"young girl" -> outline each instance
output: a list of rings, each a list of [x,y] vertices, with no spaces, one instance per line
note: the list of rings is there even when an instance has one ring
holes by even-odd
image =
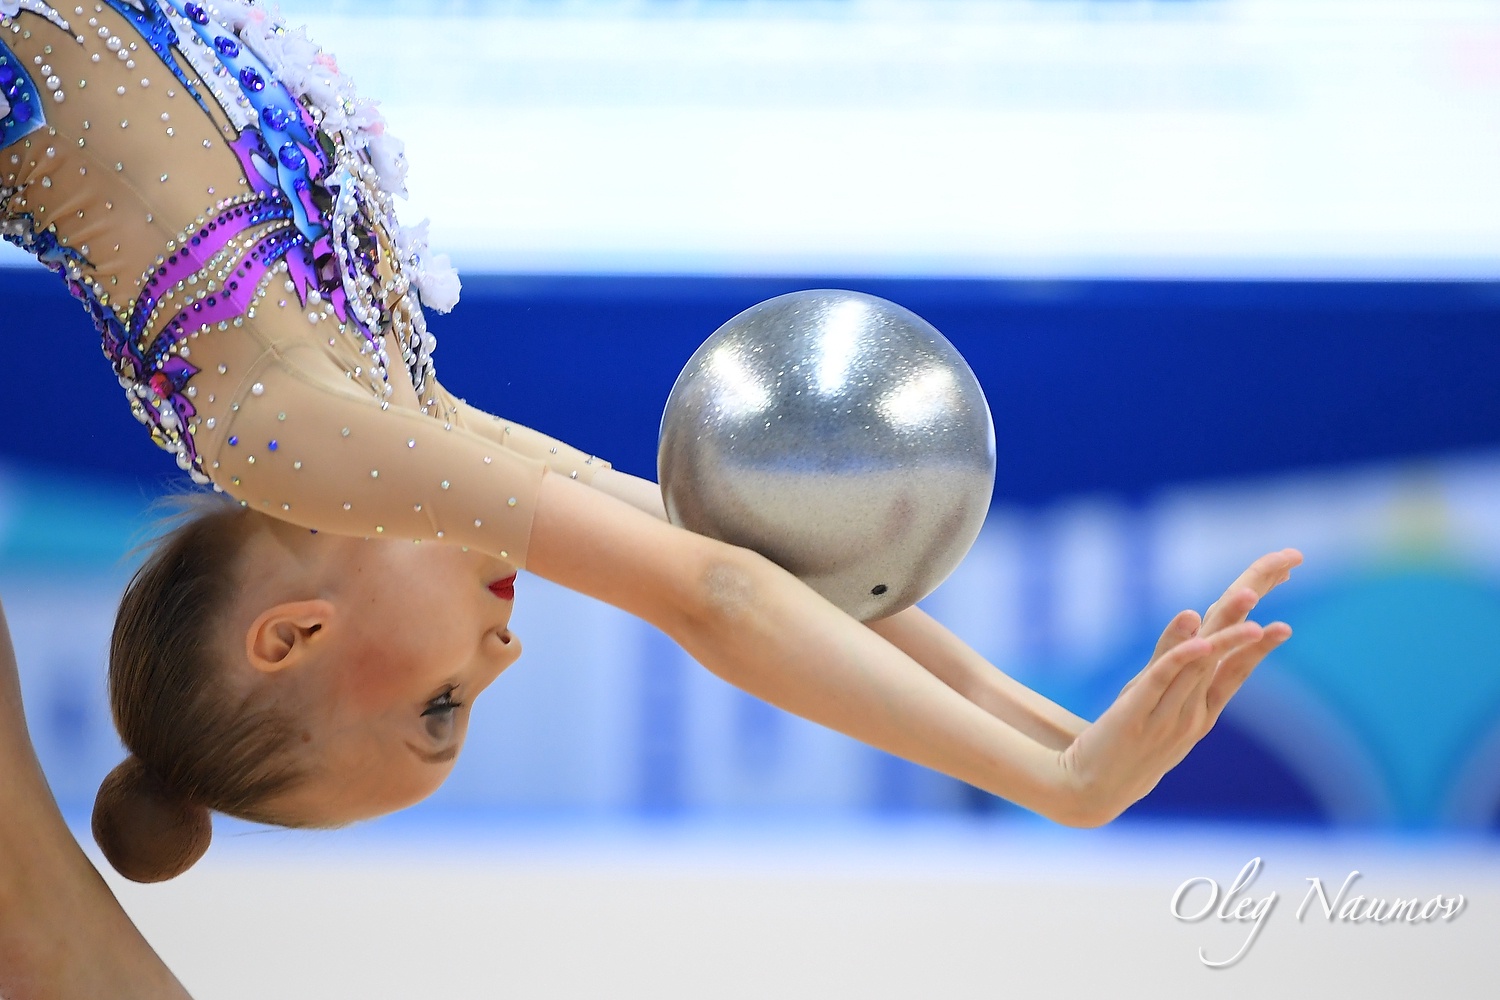
[[[391,211],[405,171],[400,147],[324,52],[250,3],[167,0],[0,0],[0,199],[6,236],[61,273],[94,318],[133,413],[187,473],[238,502],[208,505],[163,541],[124,595],[111,648],[111,700],[129,757],[100,788],[93,828],[106,857],[128,878],[156,881],[180,873],[207,849],[210,809],[289,826],[334,826],[411,805],[442,784],[463,742],[469,705],[521,652],[508,623],[520,567],[622,608],[660,627],[710,670],[769,702],[1074,826],[1106,823],[1147,792],[1204,734],[1247,675],[1291,630],[1244,621],[1253,604],[1301,560],[1291,549],[1258,560],[1203,620],[1186,611],[1171,622],[1151,663],[1099,720],[1090,725],[999,673],[916,608],[863,627],[764,558],[669,526],[656,487],[530,430],[470,409],[436,382],[421,306],[451,307],[457,283],[417,231],[399,229]]]

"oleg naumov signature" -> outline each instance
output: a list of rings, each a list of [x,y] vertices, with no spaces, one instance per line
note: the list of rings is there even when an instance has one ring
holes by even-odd
[[[1280,897],[1274,890],[1256,899],[1249,891],[1264,867],[1261,857],[1251,858],[1221,895],[1219,883],[1209,876],[1197,876],[1180,883],[1172,897],[1169,911],[1178,921],[1195,922],[1211,919],[1226,923],[1250,925],[1247,935],[1238,950],[1224,959],[1213,960],[1202,947],[1198,953],[1200,961],[1211,968],[1225,968],[1236,964],[1244,958],[1262,933]],[[1386,898],[1351,892],[1363,873],[1352,869],[1331,896],[1321,876],[1308,876],[1309,887],[1295,915],[1300,924],[1307,915],[1333,923],[1358,924],[1426,923],[1437,920],[1451,921],[1465,909],[1466,897],[1462,894]],[[1199,888],[1206,890],[1206,899],[1199,905],[1197,898]]]

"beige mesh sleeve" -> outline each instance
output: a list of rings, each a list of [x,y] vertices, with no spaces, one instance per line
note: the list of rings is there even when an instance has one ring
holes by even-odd
[[[538,491],[548,466],[446,420],[398,405],[383,405],[368,389],[348,379],[311,344],[269,349],[234,373],[209,370],[199,394],[217,385],[195,439],[209,474],[219,488],[256,510],[313,529],[355,536],[439,540],[470,546],[523,568]]]
[[[454,424],[522,455],[543,462],[553,471],[590,484],[597,470],[611,467],[607,462],[528,427],[472,406],[454,396],[439,384],[434,382],[425,396],[436,400],[444,411],[450,413]]]

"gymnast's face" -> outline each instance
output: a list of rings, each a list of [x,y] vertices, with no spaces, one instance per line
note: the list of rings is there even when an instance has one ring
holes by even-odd
[[[273,686],[280,706],[302,726],[299,734],[312,763],[309,779],[275,801],[276,811],[313,825],[336,825],[395,811],[427,797],[445,781],[464,742],[472,703],[520,654],[520,644],[509,631],[514,568],[489,556],[448,545],[339,537],[277,526],[264,532],[247,547],[242,615],[246,659]]]

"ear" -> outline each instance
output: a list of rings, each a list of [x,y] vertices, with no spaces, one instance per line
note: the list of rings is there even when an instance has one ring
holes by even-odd
[[[334,605],[327,600],[312,599],[278,604],[268,609],[256,618],[246,633],[246,653],[250,664],[259,671],[273,673],[302,664],[322,645],[326,627],[334,617]]]

